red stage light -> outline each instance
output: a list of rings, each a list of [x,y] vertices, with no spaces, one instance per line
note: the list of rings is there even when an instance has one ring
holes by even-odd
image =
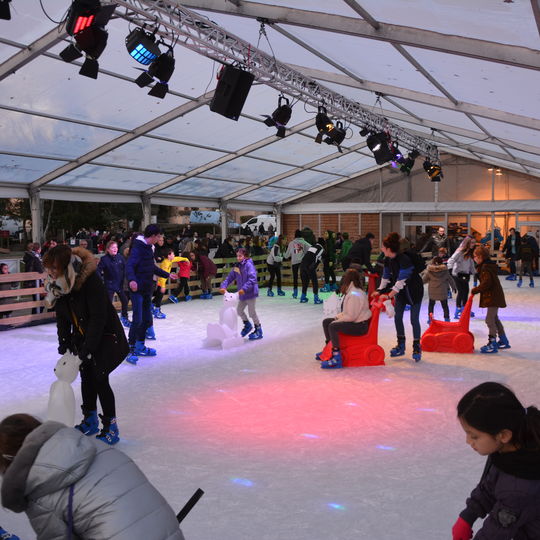
[[[76,21],[74,26],[73,33],[74,34],[76,34],[87,28],[92,25],[95,17],[95,15],[91,15],[89,16],[79,16]]]

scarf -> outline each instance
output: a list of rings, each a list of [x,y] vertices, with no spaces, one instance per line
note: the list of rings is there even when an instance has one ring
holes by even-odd
[[[49,276],[46,278],[44,286],[46,294],[45,303],[47,308],[52,308],[60,297],[67,295],[71,292],[82,266],[82,262],[79,256],[72,255],[69,263],[62,276],[55,279],[53,279]]]

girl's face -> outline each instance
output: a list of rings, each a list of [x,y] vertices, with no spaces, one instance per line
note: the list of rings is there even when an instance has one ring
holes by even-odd
[[[6,265],[1,266],[1,274],[9,274],[9,268],[6,263]]]
[[[190,251],[189,256],[190,260],[193,262],[195,262],[196,258],[195,253],[191,252]]]
[[[382,251],[386,257],[393,258],[396,256],[396,255],[397,254],[390,250],[392,249],[386,247],[383,245],[382,244],[381,249]]]
[[[173,260],[175,256],[174,252],[169,252],[167,256],[168,260],[172,261]]]
[[[459,417],[459,421],[466,435],[466,443],[470,445],[472,449],[481,455],[484,456],[497,452],[504,451],[506,444],[501,440],[502,438],[501,433],[494,436],[485,432],[480,431],[467,424],[465,420]]]
[[[62,274],[62,272],[58,269],[56,265],[53,264],[53,266],[47,267],[45,269],[51,279],[55,280],[59,278]]]
[[[118,245],[116,244],[112,244],[107,250],[107,251],[111,256],[115,256],[118,252]]]
[[[236,256],[238,262],[242,262],[245,258],[244,254],[237,251]]]
[[[478,254],[474,254],[473,257],[474,262],[478,265],[482,263],[483,261],[483,260],[482,256]]]

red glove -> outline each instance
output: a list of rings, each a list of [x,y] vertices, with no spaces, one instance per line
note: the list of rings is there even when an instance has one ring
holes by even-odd
[[[472,527],[463,518],[459,517],[454,525],[452,529],[452,540],[470,540],[473,535]]]

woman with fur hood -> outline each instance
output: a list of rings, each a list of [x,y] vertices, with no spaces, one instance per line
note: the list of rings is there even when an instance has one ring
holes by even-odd
[[[86,437],[78,431],[53,421],[42,423],[29,414],[14,414],[0,421],[0,473],[3,477],[1,489],[2,506],[17,513],[25,512],[39,540],[71,539],[76,540],[185,540],[172,508],[131,459],[121,451]]]
[[[436,301],[440,301],[443,311],[445,321],[450,321],[450,317],[448,305],[448,289],[451,288],[455,293],[455,284],[448,270],[441,257],[438,256],[433,258],[422,275],[423,284],[428,283],[428,294],[429,298],[428,311],[428,323],[430,325]]]
[[[115,309],[110,301],[105,287],[97,272],[96,260],[90,252],[82,248],[71,249],[67,246],[60,245],[48,250],[43,262],[48,275],[45,285],[47,307],[55,307],[59,345],[57,353],[62,354],[69,350],[78,355],[82,362],[80,368],[83,420],[75,427],[87,436],[98,434],[99,426],[97,411],[97,402],[98,396],[103,411],[101,432],[95,437],[109,444],[116,444],[120,438],[116,421],[115,398],[109,383],[109,375],[127,356],[129,348],[122,326]]]

